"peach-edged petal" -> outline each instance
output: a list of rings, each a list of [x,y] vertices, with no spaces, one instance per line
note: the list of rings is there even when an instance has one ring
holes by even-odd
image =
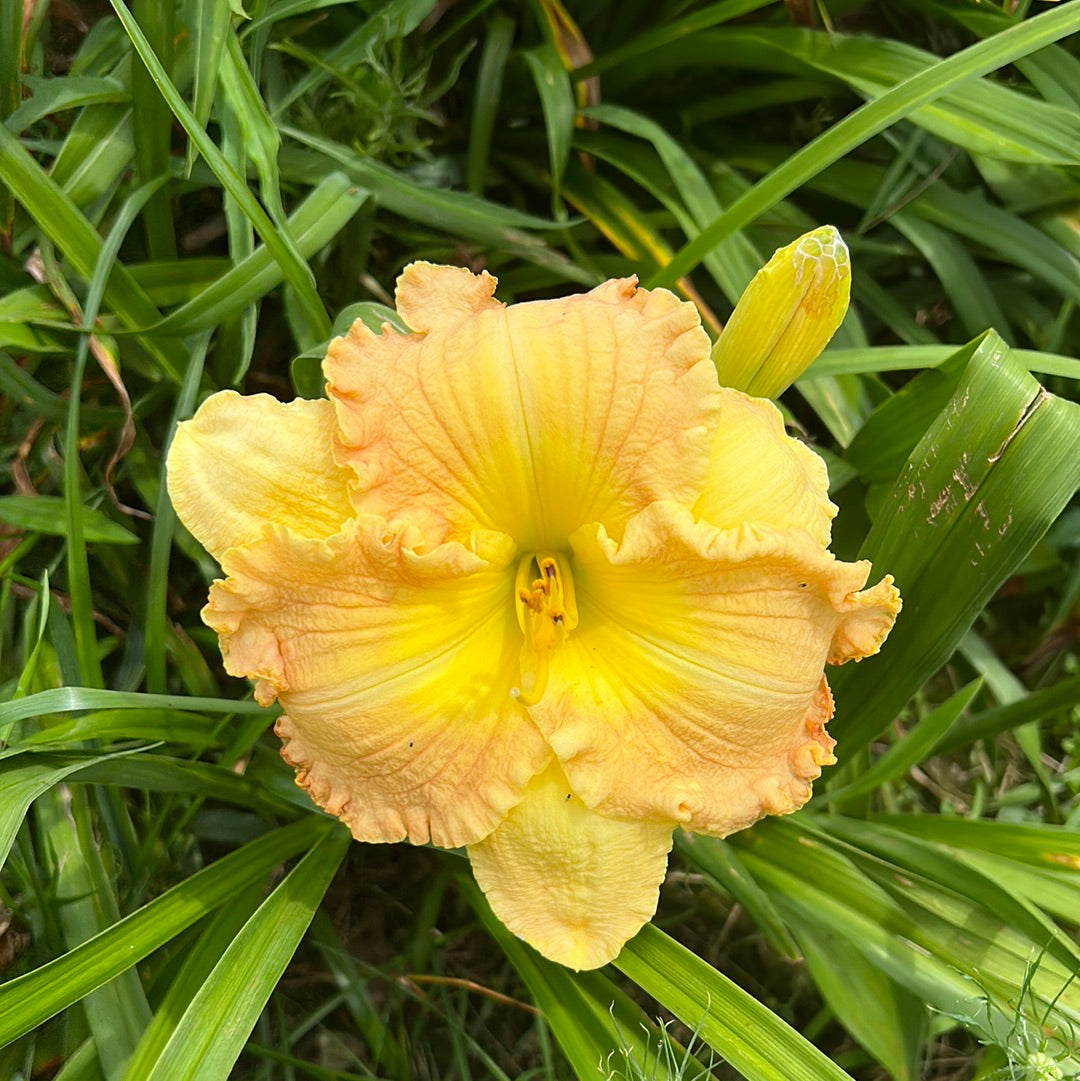
[[[496,915],[509,929],[548,958],[576,970],[596,968],[613,959],[625,944],[654,914],[672,840],[673,821],[617,820],[594,813],[574,794],[557,763],[552,763],[528,788],[523,800],[488,838],[467,848],[475,876]]]
[[[724,388],[717,425],[712,440],[709,469],[704,487],[694,507],[696,515],[721,528],[733,528],[748,521],[780,529],[803,528],[822,548],[830,542],[832,520],[838,508],[827,498],[828,480],[825,464],[817,454],[785,432],[782,415],[771,402]]]
[[[520,636],[512,603],[514,546],[507,536],[474,534],[469,548],[455,542],[417,553],[418,531],[393,532],[381,519],[363,516],[327,540],[302,539],[275,527],[258,542],[226,552],[222,564],[228,580],[214,583],[203,619],[218,632],[228,672],[257,679],[256,698],[267,704],[276,694],[286,714],[277,721],[285,759],[297,769],[297,780],[324,809],[344,820],[358,840],[431,842],[450,848],[485,837],[520,799],[525,783],[551,759],[548,747],[510,690],[516,678]]]
[[[269,524],[282,525],[301,537],[329,537],[353,514],[347,491],[352,475],[335,464],[332,451],[337,422],[330,402],[298,400],[286,405],[267,395],[243,397],[229,390],[208,397],[192,419],[179,425],[167,458],[168,493],[182,523],[219,562],[225,550],[257,539]]]
[[[644,291],[631,279],[607,282],[587,294],[505,307],[493,299],[494,278],[416,262],[399,277],[396,303],[416,332],[402,336],[387,325],[379,336],[360,323],[331,344],[324,366],[330,399],[337,405],[343,447],[338,458],[357,472],[356,510],[392,519],[407,515],[433,543],[483,528],[510,534],[523,551],[563,548],[570,533],[585,522],[603,520],[615,536],[630,513],[659,498],[692,503],[704,479],[719,389],[696,309],[663,290]]]
[[[890,580],[861,593],[870,564],[838,562],[799,530],[778,531],[750,526],[721,531],[673,504],[656,504],[629,521],[621,546],[606,536],[601,526],[584,527],[571,539],[579,624],[551,661],[547,693],[530,711],[563,765],[574,791],[594,810],[617,817],[673,818],[689,830],[722,836],[748,825],[765,813],[786,813],[804,804],[822,765],[834,762],[824,725],[832,714],[832,700],[822,674],[825,663],[875,653],[899,610],[899,597]]]

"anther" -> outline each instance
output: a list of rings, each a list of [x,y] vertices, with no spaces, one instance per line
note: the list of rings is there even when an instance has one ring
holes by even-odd
[[[550,658],[577,624],[577,612],[569,566],[565,557],[547,555],[539,557],[525,557],[518,568],[515,584],[517,618],[524,638],[520,656],[521,686],[511,689],[511,696],[524,705],[533,705],[540,701],[547,687]]]

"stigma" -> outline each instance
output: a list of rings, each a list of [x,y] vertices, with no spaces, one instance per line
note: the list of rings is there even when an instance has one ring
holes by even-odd
[[[515,582],[515,602],[518,622],[524,638],[520,656],[521,685],[513,688],[510,693],[520,703],[527,706],[536,705],[547,689],[550,658],[579,622],[573,584],[568,561],[562,554],[541,554],[525,557],[519,565]]]

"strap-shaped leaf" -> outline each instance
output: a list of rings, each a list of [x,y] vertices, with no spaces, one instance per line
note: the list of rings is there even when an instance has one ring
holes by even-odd
[[[850,1076],[800,1035],[776,1014],[700,958],[650,924],[625,946],[614,964],[697,1033],[749,1081],[850,1081]]]
[[[311,816],[250,843],[190,877],[93,938],[43,966],[0,985],[0,1047],[16,1039],[152,953],[217,906],[268,874],[274,866],[309,848],[336,826],[322,817]]]
[[[955,391],[918,442],[882,504],[860,555],[874,560],[874,574],[893,573],[904,599],[904,609],[881,655],[833,673],[832,681],[838,705],[832,728],[848,757],[880,733],[927,678],[946,662],[985,604],[1050,526],[1080,484],[1080,405],[1051,396],[1033,379],[996,334],[989,332],[964,348],[942,368],[947,372],[963,366]],[[898,394],[881,408],[898,412],[907,409]]]
[[[310,923],[352,839],[346,829],[331,826],[239,931],[191,1002],[146,1079],[152,1081],[226,1081],[250,1033]]]

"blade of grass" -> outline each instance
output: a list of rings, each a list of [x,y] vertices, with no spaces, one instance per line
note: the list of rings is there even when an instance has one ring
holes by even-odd
[[[659,1031],[649,1023],[638,1007],[600,972],[573,972],[544,958],[514,936],[495,917],[475,882],[462,874],[458,885],[483,924],[505,953],[525,983],[578,1077],[585,1081],[602,1076],[601,1070],[614,1067],[611,1076],[620,1076],[619,1068],[628,1069],[635,1075],[661,1081],[678,1081],[680,1074],[667,1071],[660,1052],[661,1041]],[[687,1064],[694,1062],[687,1054]]]
[[[126,1065],[123,1081],[145,1081],[194,997],[204,985],[216,965],[252,915],[263,895],[262,882],[234,895],[229,904],[220,906],[207,920],[197,940],[186,954],[183,964],[170,983],[150,1022],[146,1027],[138,1044]]]
[[[131,72],[131,100],[133,112],[134,161],[136,182],[141,186],[169,176],[172,117],[166,104],[143,65],[133,64]],[[132,13],[168,74],[172,70],[175,32],[175,5],[154,0],[132,0]],[[142,210],[150,258],[175,261],[177,253],[172,216],[167,194],[156,190]]]
[[[561,224],[464,193],[428,187],[341,143],[283,125],[282,132],[316,153],[290,157],[295,175],[324,176],[328,162],[347,173],[357,184],[371,192],[379,204],[413,222],[493,248],[507,251],[555,272],[567,279],[592,286],[596,283],[592,275],[524,230],[554,230],[564,228]]]
[[[99,250],[93,271],[88,280],[89,289],[84,306],[82,330],[73,365],[64,446],[64,495],[67,521],[66,574],[81,682],[92,687],[102,687],[104,683],[98,652],[88,560],[83,529],[83,502],[79,448],[82,387],[91,336],[112,266],[130,227],[153,195],[160,189],[166,178],[160,177],[134,191],[123,204],[107,237]]]
[[[23,85],[32,92],[3,122],[15,136],[45,117],[69,110],[97,104],[130,102],[130,89],[117,78],[110,76],[68,76],[62,79],[33,76],[24,76]]]
[[[121,0],[110,0],[111,5],[141,59],[173,114],[195,144],[212,172],[244,211],[266,246],[280,266],[286,281],[295,290],[311,334],[316,341],[328,336],[330,321],[315,289],[312,273],[289,234],[276,227],[248,188],[245,180],[237,174],[188,108],[132,15]]]
[[[388,41],[404,37],[416,29],[435,7],[435,0],[388,0],[360,26],[339,43],[324,53],[322,66],[312,68],[290,86],[288,90],[274,105],[274,113],[279,119],[293,103],[317,88],[333,76],[335,69],[345,70],[364,63],[369,54]]]
[[[166,648],[165,631],[168,624],[167,601],[169,563],[177,519],[169,498],[165,475],[165,458],[178,423],[193,413],[211,334],[204,333],[191,351],[191,360],[180,387],[165,439],[161,461],[161,475],[151,540],[149,565],[146,577],[144,655],[146,689],[150,694],[164,694],[166,690]]]
[[[1045,12],[978,43],[900,83],[875,100],[860,107],[800,149],[732,204],[694,239],[677,252],[671,263],[649,282],[649,286],[669,285],[695,267],[706,253],[740,227],[755,220],[806,181],[878,133],[937,98],[966,79],[982,76],[1080,30],[1080,7],[1067,5]]]
[[[0,121],[6,124],[19,107],[22,99],[22,12],[19,5],[12,3],[0,10]],[[0,249],[10,253],[15,204],[13,192],[5,187],[0,187]]]
[[[651,924],[646,924],[614,960],[615,966],[694,1031],[749,1081],[850,1081],[850,1076],[774,1013],[711,966]]]
[[[218,75],[227,39],[231,33],[232,5],[222,0],[190,0],[184,9],[189,16],[187,28],[191,38],[191,53],[193,65],[192,113],[195,124],[205,130],[218,88]],[[189,177],[200,152],[194,140],[189,140],[186,147],[185,176]]]
[[[101,237],[67,194],[46,174],[7,129],[0,125],[0,181],[9,187],[40,229],[70,261],[76,272],[86,281],[92,277],[103,243]],[[160,314],[123,266],[114,260],[111,264],[104,297],[105,302],[131,330],[152,325],[160,321]],[[178,382],[187,360],[178,344],[139,336],[137,341],[158,363],[166,375]]]
[[[588,64],[574,70],[572,74],[575,80],[581,80],[621,65],[629,61],[648,54],[663,46],[684,40],[710,27],[733,20],[776,2],[776,0],[721,0],[719,2],[664,25],[650,28],[621,47],[608,51]]]
[[[570,79],[555,48],[549,43],[523,53],[540,98],[544,118],[552,183],[552,197],[557,207],[563,177],[569,157],[576,112],[576,105]]]
[[[214,327],[241,311],[243,307],[265,296],[283,277],[282,268],[265,246],[257,249],[232,268],[219,276],[189,301],[146,330],[158,336],[183,336]],[[290,219],[290,225],[301,251],[310,255],[318,251],[336,237],[370,196],[361,191],[341,172],[332,172],[323,177]]]
[[[120,918],[114,889],[103,864],[98,841],[94,837],[85,791],[60,785],[43,794],[34,805],[34,822],[55,862],[53,875],[58,895],[65,900],[58,915],[68,951],[91,939]],[[129,967],[92,991],[80,1002],[106,1079],[117,1079],[124,1063],[136,1046],[142,1030],[150,1021],[152,1015],[137,973]]]
[[[263,707],[252,701],[156,694],[67,686],[45,690],[16,700],[0,703],[0,738],[4,737],[9,727],[21,720],[45,713],[59,713],[103,709],[134,709],[189,710],[231,714],[255,714],[265,716],[269,722],[276,714],[276,710]]]
[[[465,163],[465,189],[477,196],[482,195],[485,185],[485,176],[489,162],[492,134],[501,97],[506,64],[509,57],[516,25],[515,21],[502,12],[496,11],[489,20],[474,91],[469,143]]]
[[[38,797],[61,783],[64,779],[86,766],[89,761],[104,761],[108,756],[103,755],[91,760],[83,759],[58,763],[52,759],[44,761],[32,755],[0,762],[0,867],[5,863],[19,828],[30,806]]]
[[[266,876],[283,861],[309,849],[339,825],[317,816],[310,816],[249,843],[199,871],[82,945],[30,972],[0,984],[0,1047],[8,1044],[152,953],[199,919]]]
[[[845,802],[857,799],[876,790],[881,785],[900,776],[932,754],[946,733],[982,688],[983,680],[976,679],[952,695],[941,705],[922,718],[867,769],[860,772],[851,783],[828,791],[816,797],[818,802],[825,803]]]
[[[611,105],[589,107],[587,115],[603,123],[648,141],[654,148],[692,218],[684,227],[690,239],[723,213],[719,200],[697,164],[678,141],[670,136],[659,124],[626,108]],[[731,305],[735,304],[764,261],[756,245],[741,231],[734,231],[721,241],[703,259]]]
[[[835,671],[831,678],[839,708],[831,730],[847,744],[847,754],[860,749],[889,723],[915,691],[946,661],[984,605],[1052,523],[1080,483],[1080,458],[1072,452],[1080,435],[1080,406],[1049,395],[1017,364],[1004,344],[991,332],[962,349],[952,363],[964,365],[960,381],[944,409],[918,442],[884,499],[862,550],[880,572],[893,572],[906,602],[884,655]]]
[[[1002,732],[1057,715],[1067,716],[1068,711],[1080,704],[1080,676],[1073,676],[1051,686],[1032,692],[1015,702],[957,719],[936,746],[938,753],[944,753],[979,739],[990,738]]]
[[[827,349],[801,378],[813,379],[819,375],[860,374],[873,372],[904,371],[938,367],[955,352],[955,347],[949,345],[874,346],[863,349]],[[1011,355],[1031,373],[1080,379],[1080,361],[1076,358],[1031,350],[1015,349]]]
[[[923,1001],[872,964],[842,936],[804,920],[799,922],[797,936],[807,968],[823,998],[844,1027],[887,1070],[894,1081],[918,1081],[922,1047],[928,1028],[928,1011]]]
[[[241,929],[192,999],[148,1075],[145,1081],[227,1081],[254,1025],[301,940],[352,839],[343,826],[326,824],[325,832]]]
[[[68,529],[65,502],[62,497],[43,495],[34,496],[9,495],[0,497],[0,521],[27,531],[59,536],[66,536]],[[138,543],[139,539],[136,535],[98,510],[84,505],[82,509],[82,533],[84,541],[96,543],[130,545]]]

